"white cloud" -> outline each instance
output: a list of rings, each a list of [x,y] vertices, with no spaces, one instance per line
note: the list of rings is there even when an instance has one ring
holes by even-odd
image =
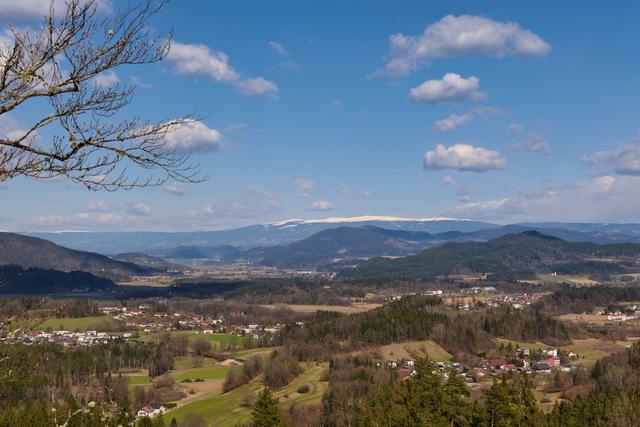
[[[100,212],[106,212],[110,210],[110,208],[108,204],[104,201],[99,199],[94,199],[88,201],[86,206],[89,211]]]
[[[181,196],[187,193],[188,190],[186,185],[178,183],[174,183],[166,185],[162,188],[166,192],[177,196]]]
[[[506,114],[504,110],[494,107],[485,107],[479,106],[461,114],[452,113],[447,117],[436,122],[435,126],[438,131],[445,133],[452,132],[461,126],[471,122],[476,116],[491,117]]]
[[[621,175],[640,176],[640,141],[632,144],[628,144],[612,150],[606,151],[598,151],[582,157],[581,160],[584,164],[590,166],[596,173],[607,172],[611,171],[617,174]]]
[[[409,97],[412,101],[417,102],[436,103],[448,101],[454,101],[477,100],[483,99],[486,95],[479,91],[479,79],[474,76],[464,78],[457,74],[453,73],[446,73],[441,80],[434,79],[426,81],[414,88],[410,90]]]
[[[22,138],[27,131],[21,124],[20,122],[8,114],[3,114],[0,118],[0,137],[12,140],[16,140]],[[22,143],[25,145],[34,145],[41,141],[38,133],[34,132]]]
[[[323,200],[318,201],[314,202],[309,206],[307,208],[308,211],[330,211],[335,209],[335,204],[329,201]]]
[[[461,171],[482,172],[493,170],[500,170],[506,168],[506,159],[497,151],[490,150],[480,147],[464,144],[456,144],[449,147],[440,144],[433,150],[425,153],[424,162],[424,168],[435,170],[452,169]]]
[[[277,97],[278,92],[278,88],[276,84],[272,82],[261,77],[240,80],[235,83],[238,88],[243,94],[251,96],[261,96],[271,98]]]
[[[428,26],[421,35],[413,36],[408,36],[401,33],[390,36],[390,49],[386,59],[383,73],[392,76],[399,76],[406,75],[417,70],[426,62],[433,59],[457,57],[474,54],[479,54],[493,57],[516,56],[544,56],[550,51],[550,45],[539,36],[532,32],[521,28],[518,23],[506,22],[501,22],[478,16],[466,15],[455,16],[447,15],[439,21]]]
[[[294,182],[296,189],[302,196],[307,197],[309,196],[314,187],[314,181],[307,179],[301,178],[294,181]]]
[[[368,197],[372,195],[372,191],[370,189],[366,188],[365,188],[361,190],[360,194],[365,197]]]
[[[447,118],[439,120],[435,124],[436,129],[443,133],[455,131],[459,126],[468,123],[473,119],[473,112],[467,112],[460,115],[454,113],[450,114]]]
[[[273,41],[269,41],[268,46],[276,52],[279,56],[283,57],[287,57],[290,55],[289,54],[285,47],[281,44],[277,42]]]
[[[567,221],[565,220],[588,222],[637,222],[637,213],[640,209],[640,177],[628,176],[620,177],[602,176],[574,184],[550,184],[540,189],[512,196],[471,203],[465,203],[446,210],[447,215],[507,223],[530,221]]]
[[[262,96],[272,98],[277,97],[278,92],[278,88],[276,84],[261,77],[247,78],[236,72],[229,63],[229,57],[223,52],[217,52],[213,51],[207,46],[199,44],[185,44],[174,42],[167,57],[174,64],[176,72],[180,74],[194,74],[207,75],[215,81],[219,83],[230,84],[234,86],[246,95],[257,96]]]
[[[167,148],[183,151],[202,153],[217,151],[223,147],[222,140],[222,135],[218,130],[209,128],[201,122],[197,121],[188,121],[178,126],[165,136],[165,143]]]
[[[54,17],[59,18],[64,16],[67,8],[66,6],[67,0],[55,0],[51,1],[47,0],[20,0],[16,1],[10,0],[0,0],[0,20],[4,21],[21,20],[40,20],[49,14],[50,8],[53,2],[54,9]],[[110,0],[96,0],[95,4],[98,12],[105,13],[111,11],[112,7]]]
[[[272,49],[282,60],[280,63],[280,65],[283,69],[291,71],[298,71],[300,67],[298,63],[293,59],[290,53],[281,43],[273,41],[268,42],[268,47]]]
[[[120,80],[116,73],[112,70],[110,70],[97,75],[93,80],[96,85],[103,87],[108,88],[112,87],[120,82]]]
[[[138,202],[133,204],[132,204],[128,207],[127,212],[128,214],[136,216],[147,216],[151,215],[152,211],[150,207],[142,202]]]

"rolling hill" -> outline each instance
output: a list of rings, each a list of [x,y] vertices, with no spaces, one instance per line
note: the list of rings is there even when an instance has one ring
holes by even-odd
[[[457,232],[450,232],[442,234],[434,234],[418,231],[390,230],[372,226],[363,227],[341,227],[322,231],[297,242],[282,246],[252,249],[238,254],[226,261],[242,262],[250,264],[289,268],[315,269],[321,266],[352,264],[374,257],[385,256],[402,256],[418,252],[461,234]]]
[[[127,277],[133,275],[140,275],[147,274],[152,270],[131,263],[115,260],[99,254],[74,250],[63,247],[43,239],[11,233],[0,232],[0,265],[14,265],[26,268],[36,268],[44,270],[55,270],[63,272],[81,271],[102,277],[113,278]]]
[[[477,273],[504,274],[530,274],[536,272],[556,272],[570,274],[607,273],[622,273],[633,267],[637,259],[627,259],[640,256],[640,244],[616,244],[600,245],[592,243],[578,243],[570,242],[534,231],[527,231],[519,234],[510,234],[484,242],[450,243],[426,250],[420,254],[396,259],[379,258],[367,261],[354,268],[340,273],[343,278],[372,278],[376,277],[389,278],[430,279],[443,275]]]

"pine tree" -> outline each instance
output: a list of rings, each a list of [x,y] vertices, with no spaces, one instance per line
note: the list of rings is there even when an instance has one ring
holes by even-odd
[[[259,394],[253,409],[251,417],[253,427],[276,427],[285,426],[285,425],[280,415],[277,403],[273,398],[271,390],[266,386]]]

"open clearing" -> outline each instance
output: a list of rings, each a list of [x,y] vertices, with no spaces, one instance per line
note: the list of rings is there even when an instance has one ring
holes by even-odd
[[[600,282],[591,279],[587,276],[575,275],[562,275],[544,274],[540,274],[537,276],[540,281],[554,283],[568,283],[576,285],[588,286],[592,286],[599,285]]]
[[[349,314],[354,313],[359,313],[380,307],[382,304],[372,303],[355,303],[349,306],[333,305],[309,305],[287,304],[265,304],[259,306],[271,309],[286,308],[298,313],[314,313],[317,311],[331,311]]]
[[[423,341],[415,341],[385,345],[380,347],[381,356],[386,360],[393,359],[415,359],[415,358],[426,354],[434,361],[448,361],[452,359],[452,356],[447,351],[434,341],[430,340]]]
[[[119,325],[118,323],[108,316],[96,316],[92,317],[68,318],[55,318],[49,319],[41,323],[38,327],[39,330],[46,330],[51,329],[58,330],[60,329],[72,331],[80,331],[95,330],[100,331],[104,329],[110,329]]]

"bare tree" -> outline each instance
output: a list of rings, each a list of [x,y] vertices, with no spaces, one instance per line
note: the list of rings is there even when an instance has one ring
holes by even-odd
[[[131,102],[135,89],[118,83],[110,87],[98,84],[96,77],[120,66],[154,63],[163,59],[169,51],[172,33],[156,35],[149,26],[149,20],[167,1],[143,1],[105,17],[98,13],[95,0],[67,0],[65,13],[57,19],[53,5],[38,31],[11,29],[11,39],[0,44],[0,117],[31,103],[38,107],[35,111],[46,110],[24,130],[0,135],[0,182],[20,176],[42,179],[50,179],[62,176],[93,189],[113,190],[158,185],[170,180],[185,182],[198,182],[205,179],[198,164],[190,163],[188,155],[167,146],[166,135],[196,118],[189,116],[150,123],[133,116],[122,117],[127,112],[121,111]],[[53,136],[45,138],[40,136],[45,128]]]

